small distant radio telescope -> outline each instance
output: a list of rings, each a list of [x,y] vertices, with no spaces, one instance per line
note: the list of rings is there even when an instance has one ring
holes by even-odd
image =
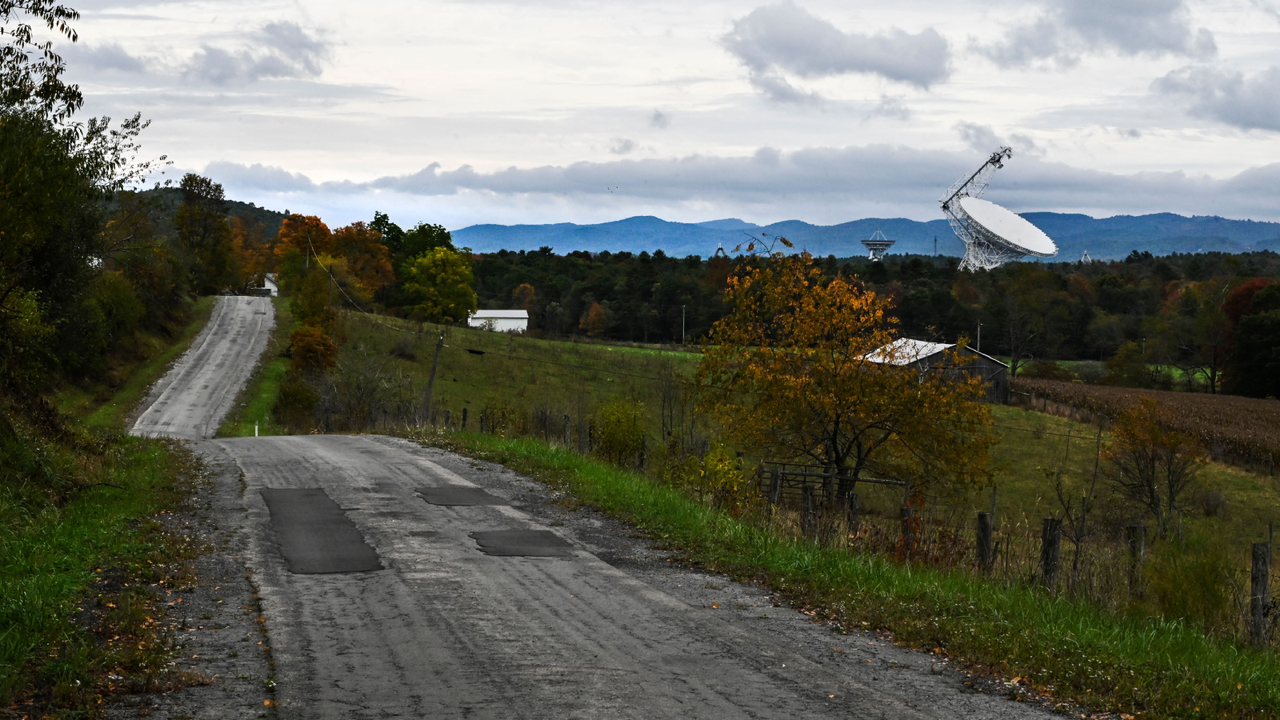
[[[981,167],[969,176],[963,177],[950,187],[940,202],[954,232],[966,244],[966,252],[959,266],[962,270],[993,269],[1005,263],[1029,255],[1037,257],[1054,257],[1057,253],[1057,247],[1045,233],[1020,216],[1000,206],[980,198],[996,169],[1002,168],[1004,160],[1012,157],[1012,149],[1006,146],[993,153]]]
[[[877,229],[870,239],[865,239],[861,241],[863,245],[867,247],[869,252],[869,259],[874,262],[879,262],[890,247],[894,245],[896,241],[888,240],[881,231]]]

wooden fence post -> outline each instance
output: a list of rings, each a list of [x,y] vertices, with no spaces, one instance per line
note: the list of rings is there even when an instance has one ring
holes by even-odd
[[[977,557],[978,569],[984,573],[990,572],[994,563],[994,524],[992,512],[978,512],[977,517]]]
[[[860,509],[859,504],[860,502],[858,493],[848,493],[845,497],[845,518],[848,529],[852,532],[856,531],[860,523]]]
[[[781,474],[777,469],[770,471],[770,481],[768,495],[770,506],[776,506],[781,502],[782,479]]]
[[[1271,543],[1253,543],[1252,550],[1250,612],[1250,635],[1252,643],[1258,647],[1265,647],[1268,642],[1268,620],[1270,601],[1269,584]]]
[[[461,423],[461,430],[465,432],[467,428],[469,409],[464,407],[462,410]]]
[[[563,417],[563,441],[564,447],[568,448],[571,447],[571,420],[569,415],[565,414]]]
[[[1060,561],[1062,523],[1060,519],[1052,518],[1044,518],[1042,529],[1042,544],[1040,561],[1043,585],[1051,592],[1055,591]]]
[[[1129,580],[1131,596],[1139,598],[1143,597],[1142,569],[1145,558],[1146,525],[1130,525],[1125,527],[1125,538],[1128,546],[1130,558],[1130,575]]]
[[[915,515],[914,509],[910,507],[900,507],[900,537],[904,558],[910,557],[914,553],[916,539],[913,527],[913,522]]]
[[[451,429],[451,410],[446,409],[444,413],[444,425],[446,430]]]
[[[803,512],[801,522],[802,534],[809,539],[815,539],[817,534],[816,497],[815,488],[811,485],[806,483],[803,488]]]

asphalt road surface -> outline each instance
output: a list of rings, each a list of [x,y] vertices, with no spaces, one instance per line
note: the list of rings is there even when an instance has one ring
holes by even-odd
[[[218,298],[210,320],[189,349],[155,387],[147,401],[145,410],[135,422],[129,433],[139,436],[196,439],[212,437],[229,411],[238,393],[248,379],[266,346],[274,321],[274,308],[269,298],[223,296]]]
[[[834,634],[756,586],[739,584],[670,562],[627,526],[588,509],[569,509],[545,486],[493,465],[388,437],[310,435],[201,441],[195,447],[221,475],[216,523],[235,539],[235,554],[256,586],[273,665],[275,714],[285,718],[975,718],[1050,717],[1053,713],[994,694],[966,692],[966,676],[925,653],[900,648],[878,633]],[[144,413],[134,431],[187,437],[210,434],[252,357],[229,346],[261,347],[271,315],[253,325],[259,302],[223,299],[209,331],[160,396],[169,410]],[[202,717],[251,716],[262,708],[259,697],[246,695],[246,707],[187,707],[179,714]],[[201,370],[198,357],[217,365]]]

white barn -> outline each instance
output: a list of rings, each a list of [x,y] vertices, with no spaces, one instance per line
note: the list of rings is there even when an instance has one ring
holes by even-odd
[[[528,329],[528,312],[524,310],[479,310],[470,316],[468,323],[471,328],[485,329],[500,332],[512,332],[523,333]]]

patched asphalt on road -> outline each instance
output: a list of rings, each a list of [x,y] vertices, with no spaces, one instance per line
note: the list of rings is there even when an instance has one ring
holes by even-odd
[[[509,503],[480,488],[457,486],[436,487],[422,488],[416,491],[425,501],[433,505],[446,506],[463,506],[504,505]]]
[[[322,574],[378,571],[383,568],[377,553],[366,543],[362,535],[343,510],[321,488],[302,488],[298,489],[262,489],[260,492],[270,511],[272,527],[278,539],[278,546],[291,572],[298,574]]]
[[[500,530],[498,531],[474,532],[470,533],[481,551],[490,556],[505,557],[571,557],[573,546],[552,532],[545,530]]]

